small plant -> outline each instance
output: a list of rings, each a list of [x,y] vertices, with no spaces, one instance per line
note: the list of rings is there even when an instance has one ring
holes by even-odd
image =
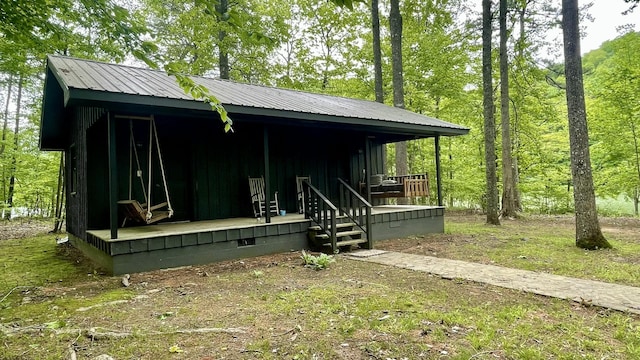
[[[259,270],[254,270],[252,274],[254,276],[252,277],[258,278],[262,277],[264,274],[264,272]]]
[[[311,254],[306,253],[303,249],[301,253],[301,259],[302,257],[305,266],[308,266],[314,263],[314,258],[316,257]]]
[[[323,253],[317,256],[312,255],[307,253],[303,250],[301,256],[303,260],[305,267],[309,267],[318,270],[326,269],[331,263],[335,262],[334,257]]]
[[[174,315],[174,313],[172,312],[165,312],[161,314],[156,317],[160,320],[164,320]]]

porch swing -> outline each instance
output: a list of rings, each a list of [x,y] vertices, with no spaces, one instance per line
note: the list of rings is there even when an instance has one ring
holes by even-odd
[[[130,142],[129,165],[129,185],[128,200],[117,201],[125,213],[125,218],[122,224],[123,228],[128,220],[139,223],[151,224],[167,218],[171,218],[174,212],[171,205],[165,173],[154,116],[147,117],[129,117]],[[149,134],[148,157],[147,161],[148,165],[148,180],[146,190],[144,185],[143,175],[135,140],[133,129],[133,119],[149,120]],[[154,139],[161,173],[165,196],[166,201],[153,205],[152,202],[152,164]],[[132,197],[133,187],[133,161],[135,157],[136,169],[135,176],[139,179],[145,203],[141,203]]]

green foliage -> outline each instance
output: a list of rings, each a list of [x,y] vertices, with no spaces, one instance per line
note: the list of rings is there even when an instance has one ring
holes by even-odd
[[[353,10],[354,2],[366,2],[363,0],[331,0],[331,2],[332,2],[338,6],[343,6]]]
[[[636,60],[636,55],[640,48],[640,33],[632,31],[604,44],[600,49],[585,56],[585,66],[592,70],[585,82],[589,100],[590,131],[592,135],[592,161],[594,169],[594,178],[599,195],[609,197],[623,196],[629,199],[638,199],[640,186],[640,96],[636,91],[640,86],[640,66]]]
[[[231,79],[235,80],[373,100],[373,64],[370,10],[364,0],[242,0],[230,2],[226,12],[220,14],[214,1],[145,0],[128,6],[117,0],[17,0],[0,3],[0,92],[0,104],[6,104],[9,79],[15,81],[9,103],[16,103],[16,77],[23,76],[26,82],[22,113],[30,115],[29,125],[19,127],[19,149],[14,149],[11,127],[15,108],[10,109],[5,151],[0,157],[4,172],[0,182],[5,194],[13,155],[17,155],[16,205],[41,214],[50,213],[57,179],[57,156],[37,153],[38,114],[44,54],[53,53],[118,62],[133,58],[149,67],[166,69],[189,96],[209,104],[226,131],[233,131],[233,122],[219,100],[191,75],[216,76],[219,72],[219,53],[228,53]],[[444,203],[450,207],[482,208],[485,199],[484,156],[482,125],[481,67],[479,53],[478,14],[463,0],[408,1],[402,2],[405,105],[409,110],[470,127],[468,136],[440,139]],[[510,83],[513,150],[518,166],[522,204],[525,211],[546,213],[569,212],[573,209],[564,91],[549,84],[564,84],[562,64],[542,64],[542,49],[557,50],[558,44],[549,44],[545,34],[557,24],[557,3],[546,1],[510,1]],[[633,56],[638,53],[638,33],[628,32],[583,57],[590,125],[592,161],[598,196],[639,201],[640,175],[637,157],[638,69]],[[435,148],[432,138],[409,142],[409,171],[430,174],[431,194],[435,194]],[[388,32],[388,3],[381,2],[383,81],[385,93],[391,94],[390,50]],[[394,164],[389,160],[389,174],[394,172]],[[393,147],[388,148],[389,159],[393,157]],[[434,196],[422,202],[436,203]]]
[[[220,118],[224,125],[224,131],[227,132],[232,131],[232,127],[233,121],[229,117],[226,110],[215,96],[209,93],[208,89],[204,86],[196,83],[193,79],[187,75],[180,73],[179,70],[182,67],[177,63],[171,63],[166,66],[165,69],[169,75],[174,76],[179,85],[184,91],[195,99],[204,101],[208,104],[219,114]]]
[[[333,256],[322,253],[317,256],[315,256],[302,250],[301,257],[305,266],[311,268],[315,270],[322,270],[327,268],[331,263],[336,262]]]

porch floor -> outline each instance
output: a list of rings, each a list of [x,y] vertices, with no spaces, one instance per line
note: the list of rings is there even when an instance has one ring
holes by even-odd
[[[111,239],[109,230],[92,230],[87,232],[86,239],[70,237],[72,243],[109,272],[115,274],[129,273],[180,266],[200,264],[311,248],[307,232],[312,221],[299,214],[288,214],[284,216],[273,216],[271,223],[258,222],[255,218],[235,218],[205,221],[162,223],[118,229],[118,239]],[[371,240],[375,241],[403,237],[411,235],[444,231],[444,207],[387,205],[373,207],[371,222]]]
[[[247,217],[240,218],[234,218],[200,221],[170,222],[166,222],[150,225],[120,228],[118,230],[118,239],[111,239],[110,229],[92,230],[86,232],[106,242],[114,242],[144,239],[205,232],[258,227],[269,225],[263,221],[259,223],[255,218]],[[372,215],[389,214],[417,210],[434,209],[439,207],[435,206],[413,205],[381,205],[372,207]],[[283,216],[275,216],[271,217],[271,224],[287,224],[305,222],[310,222],[310,220],[304,218],[303,214],[294,213]]]

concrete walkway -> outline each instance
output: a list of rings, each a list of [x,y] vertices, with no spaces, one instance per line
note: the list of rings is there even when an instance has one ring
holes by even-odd
[[[579,302],[583,301],[598,306],[632,313],[640,314],[640,288],[589,280],[579,279],[543,273],[475,263],[426,256],[376,250],[362,250],[349,253],[343,255],[351,259],[386,265],[434,274],[446,279],[458,278],[553,297],[573,300]]]

